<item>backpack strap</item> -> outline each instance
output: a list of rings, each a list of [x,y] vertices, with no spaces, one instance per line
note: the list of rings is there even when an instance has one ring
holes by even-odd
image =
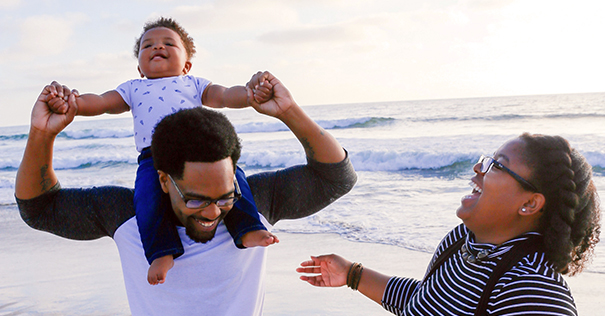
[[[524,257],[539,250],[542,244],[542,236],[530,236],[529,238],[516,244],[505,254],[503,256],[492,273],[483,291],[482,295],[475,311],[475,316],[480,316],[487,315],[487,307],[490,296],[498,280],[502,277],[504,273],[508,271]]]
[[[542,236],[529,236],[528,239],[521,241],[516,244],[506,253],[503,256],[490,276],[483,290],[482,295],[475,310],[475,316],[482,316],[487,315],[487,307],[490,296],[498,280],[502,277],[504,273],[508,271],[524,257],[539,250],[542,245]],[[455,253],[459,250],[466,240],[466,235],[459,239],[443,251],[437,258],[429,271],[424,278],[422,282],[426,282],[431,275],[447,260]]]
[[[424,278],[423,282],[426,282],[431,275],[447,260],[456,252],[459,250],[464,243],[466,239],[466,234],[459,239],[443,251],[436,259],[430,270],[426,275]]]

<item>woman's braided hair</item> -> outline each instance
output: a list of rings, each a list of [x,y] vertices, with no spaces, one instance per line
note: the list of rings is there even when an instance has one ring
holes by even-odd
[[[579,273],[591,259],[595,245],[599,242],[600,226],[600,212],[599,199],[592,178],[592,168],[581,154],[574,150],[564,138],[557,136],[533,135],[525,133],[519,137],[525,142],[525,159],[532,172],[531,181],[545,197],[545,204],[541,210],[540,231],[544,237],[545,252],[548,258],[560,273],[573,275]]]

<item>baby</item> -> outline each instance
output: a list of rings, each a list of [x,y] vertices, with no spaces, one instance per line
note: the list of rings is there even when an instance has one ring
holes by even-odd
[[[77,115],[88,116],[100,115],[104,113],[117,114],[132,110],[136,148],[140,153],[138,160],[139,165],[135,182],[134,203],[137,221],[145,254],[150,265],[148,272],[148,282],[153,285],[164,283],[168,271],[173,267],[175,258],[181,255],[184,251],[174,223],[166,213],[171,207],[167,196],[161,189],[151,155],[150,144],[154,127],[163,117],[179,110],[203,105],[215,108],[242,108],[248,106],[247,93],[244,86],[235,86],[228,88],[214,84],[203,78],[187,75],[192,66],[191,59],[195,53],[195,46],[191,37],[177,22],[169,18],[161,18],[146,24],[140,37],[136,40],[134,52],[138,60],[138,70],[142,79],[131,80],[121,84],[118,88],[101,94],[77,94]],[[235,204],[224,221],[238,248],[266,246],[279,242],[276,236],[268,232],[260,219],[243,172],[238,166],[235,182],[241,190],[242,194]],[[66,113],[68,106],[63,92],[50,93],[47,101],[53,112]],[[272,98],[272,86],[267,80],[253,90],[256,102],[263,103]],[[197,209],[206,206],[192,206],[188,203],[186,207]],[[228,203],[219,207],[231,207]]]

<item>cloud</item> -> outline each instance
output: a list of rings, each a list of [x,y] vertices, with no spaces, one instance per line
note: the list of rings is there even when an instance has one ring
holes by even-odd
[[[0,9],[10,9],[19,7],[21,4],[21,0],[3,0],[1,1],[0,2]]]
[[[49,16],[37,16],[35,17],[28,17],[21,26],[22,39],[19,44],[19,48],[22,52],[35,53],[41,50],[46,54],[57,54],[63,51],[67,45],[70,37],[73,33],[71,26],[68,22],[62,19]]]
[[[286,30],[280,30],[268,32],[257,37],[260,42],[275,45],[281,45],[288,46],[294,44],[307,44],[327,42],[331,43],[338,42],[348,42],[358,40],[363,35],[355,29],[357,27],[350,27],[346,25],[321,25],[319,26],[307,26]]]
[[[467,5],[470,9],[471,8],[482,10],[493,10],[500,9],[509,5],[513,3],[516,0],[468,0]]]
[[[19,40],[14,48],[6,50],[2,53],[9,54],[11,58],[18,60],[28,59],[33,57],[46,56],[48,57],[62,53],[73,45],[71,40],[74,33],[73,28],[81,22],[86,20],[85,15],[76,13],[77,14],[69,14],[70,18],[64,18],[47,15],[30,16],[25,18],[18,26]]]
[[[166,14],[175,18],[187,28],[189,32],[204,31],[228,32],[235,30],[240,30],[248,32],[254,32],[265,28],[264,24],[269,24],[273,27],[277,27],[285,25],[290,25],[298,20],[298,15],[295,9],[278,1],[253,1],[231,0],[229,1],[218,1],[211,3],[200,5],[178,6]]]
[[[107,90],[116,88],[120,83],[130,79],[138,78],[138,73],[136,69],[137,64],[128,50],[123,52],[114,54],[103,53],[84,59],[69,60],[61,63],[53,63],[24,66],[25,77],[28,82],[36,81],[46,83],[56,80],[72,88],[77,88],[81,93],[90,92],[101,93]]]

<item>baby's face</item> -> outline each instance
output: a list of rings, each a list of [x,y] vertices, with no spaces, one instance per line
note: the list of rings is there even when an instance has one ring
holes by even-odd
[[[161,27],[151,29],[145,33],[141,39],[140,48],[138,59],[139,64],[138,69],[142,77],[151,79],[183,75],[189,72],[191,64],[188,60],[187,52],[178,34],[169,28]]]

